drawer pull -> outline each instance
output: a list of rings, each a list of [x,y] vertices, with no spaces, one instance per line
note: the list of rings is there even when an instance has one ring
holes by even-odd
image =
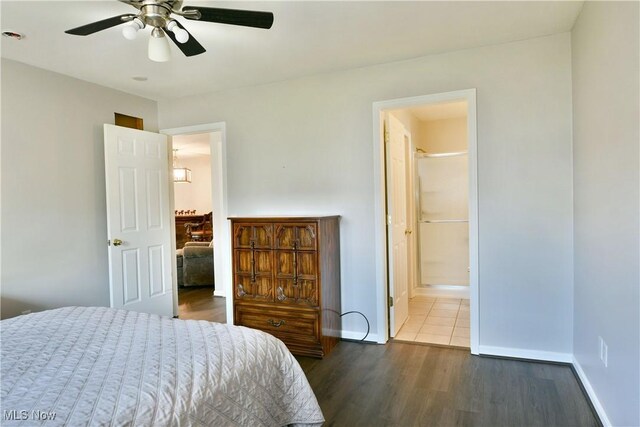
[[[276,323],[273,319],[269,319],[267,322],[271,325],[275,327],[279,327],[285,324],[285,322],[284,320],[280,320],[277,322]]]
[[[242,297],[247,294],[246,293],[244,289],[242,284],[238,284],[237,286],[238,290],[237,293],[238,297]]]
[[[298,273],[297,275],[298,270],[297,265],[297,253],[298,249],[297,246],[297,242],[294,242],[293,245],[293,286],[297,286],[298,278]]]
[[[256,278],[256,272],[255,263],[256,265],[255,256],[255,242],[251,240],[250,244],[251,248],[251,282],[255,284]]]

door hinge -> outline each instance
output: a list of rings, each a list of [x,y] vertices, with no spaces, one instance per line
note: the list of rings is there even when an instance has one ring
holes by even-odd
[[[389,302],[388,300],[389,306],[389,307],[393,307],[394,303],[393,301],[393,297],[391,296],[389,296]]]
[[[390,137],[389,132],[390,131],[385,131],[384,134],[384,140],[385,144],[388,144],[389,142]]]

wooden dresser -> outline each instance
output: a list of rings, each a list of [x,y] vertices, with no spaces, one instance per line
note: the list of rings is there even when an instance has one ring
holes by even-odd
[[[255,218],[230,218],[232,231],[234,292],[234,323],[268,332],[282,340],[293,354],[306,356],[321,357],[329,353],[339,340],[341,328],[339,216],[325,217]]]

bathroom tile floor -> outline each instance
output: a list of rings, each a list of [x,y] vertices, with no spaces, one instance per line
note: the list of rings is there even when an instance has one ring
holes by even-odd
[[[409,317],[395,337],[395,341],[401,341],[442,345],[446,346],[466,348],[470,348],[470,330],[469,299],[436,298],[417,296],[409,300]]]

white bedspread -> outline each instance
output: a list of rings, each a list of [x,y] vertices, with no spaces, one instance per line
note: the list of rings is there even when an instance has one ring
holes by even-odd
[[[315,397],[301,368],[282,342],[267,334],[251,329],[203,321],[179,320],[135,312],[98,307],[67,307],[0,321],[1,337],[1,425],[136,426],[279,426],[290,424],[322,424],[323,417]]]

